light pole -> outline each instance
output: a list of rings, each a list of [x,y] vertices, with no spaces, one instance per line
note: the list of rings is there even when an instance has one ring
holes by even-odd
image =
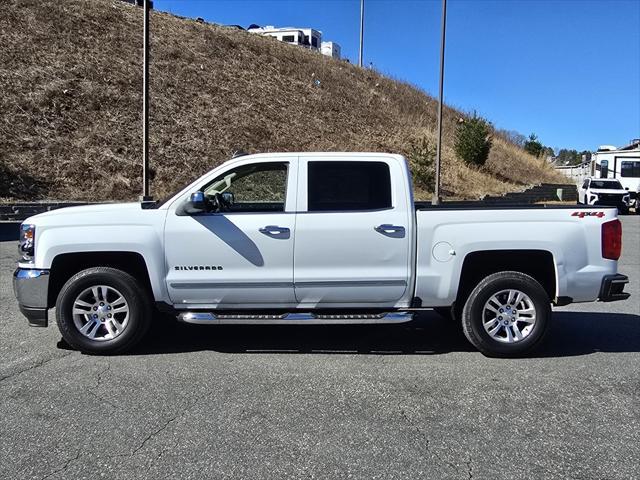
[[[364,20],[364,0],[360,0],[360,25],[359,48],[359,61],[358,63],[361,68],[363,65],[363,42]]]
[[[153,201],[150,195],[149,168],[149,130],[148,126],[149,108],[149,20],[150,0],[144,0],[143,26],[143,193],[140,199],[143,202]]]
[[[437,205],[441,203],[440,192],[441,162],[442,140],[442,122],[443,100],[444,61],[445,57],[445,42],[446,20],[446,0],[442,0],[441,38],[440,61],[439,94],[439,96],[437,130],[437,146],[435,172],[435,186],[432,204]]]

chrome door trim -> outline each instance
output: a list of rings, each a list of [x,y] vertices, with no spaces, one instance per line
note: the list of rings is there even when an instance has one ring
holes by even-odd
[[[401,286],[406,287],[408,283],[404,280],[372,280],[368,281],[320,281],[298,282],[294,282],[294,287],[299,288],[310,288],[333,287],[368,287],[377,286],[375,287],[384,286]]]
[[[232,283],[210,282],[197,282],[181,283],[175,282],[170,284],[172,288],[179,289],[216,289],[239,288],[290,288],[294,286],[293,282],[242,282]]]

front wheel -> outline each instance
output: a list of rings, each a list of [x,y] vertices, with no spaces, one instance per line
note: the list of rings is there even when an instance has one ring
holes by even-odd
[[[513,271],[506,271],[489,275],[476,286],[468,298],[462,312],[462,325],[465,336],[479,351],[488,356],[506,357],[523,355],[535,347],[544,336],[551,315],[550,300],[544,288],[534,279],[528,275]]]
[[[151,315],[151,304],[149,295],[144,287],[138,284],[136,279],[124,271],[106,267],[94,267],[79,272],[66,282],[59,293],[56,305],[56,321],[63,338],[71,347],[84,352],[100,354],[118,353],[130,348],[141,339],[149,327]]]

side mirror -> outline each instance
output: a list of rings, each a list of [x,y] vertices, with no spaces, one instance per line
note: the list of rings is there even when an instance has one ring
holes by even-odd
[[[187,216],[199,214],[207,211],[207,203],[205,195],[202,191],[191,193],[189,201],[185,202],[176,214],[181,215],[187,215]]]
[[[194,210],[199,210],[204,211],[206,208],[206,204],[204,192],[198,191],[191,194],[190,198],[190,202],[191,206]]]
[[[629,191],[629,187],[625,187],[625,190]]]
[[[188,216],[200,214],[208,211],[210,207],[206,197],[202,191],[198,191],[191,194],[189,200],[184,202],[178,207],[176,211],[176,215],[181,216]]]

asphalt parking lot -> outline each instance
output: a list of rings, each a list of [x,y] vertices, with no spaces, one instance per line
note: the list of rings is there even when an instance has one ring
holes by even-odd
[[[0,479],[127,478],[346,478],[529,479],[533,478],[618,479],[640,478],[640,216],[625,216],[624,221],[624,248],[619,271],[630,276],[632,297],[626,302],[574,305],[557,309],[546,343],[532,358],[510,360],[486,358],[470,347],[456,326],[429,313],[409,325],[365,327],[200,327],[161,323],[133,354],[116,357],[88,356],[66,349],[54,324],[46,329],[28,328],[12,296],[11,279],[16,253],[15,241],[0,243]]]

